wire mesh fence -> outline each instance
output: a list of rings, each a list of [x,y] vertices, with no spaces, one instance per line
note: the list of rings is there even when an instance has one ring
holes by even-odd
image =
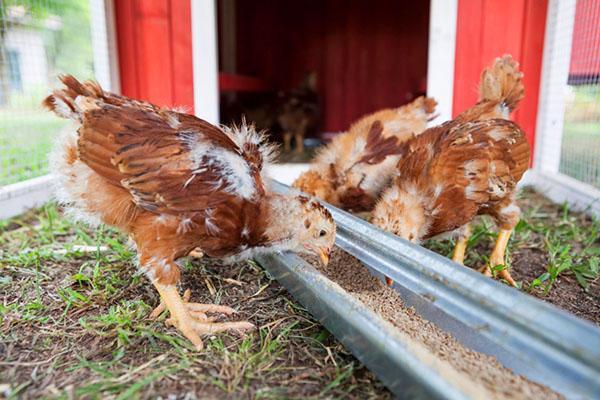
[[[600,189],[600,0],[578,0],[576,6],[572,37],[567,91],[565,95],[565,110],[559,172]]]
[[[40,102],[56,84],[56,77],[61,73],[67,72],[84,79],[93,78],[94,68],[90,19],[94,18],[87,0],[0,0],[0,186],[21,181],[48,173],[47,156],[57,132],[66,127],[66,122],[41,109]]]

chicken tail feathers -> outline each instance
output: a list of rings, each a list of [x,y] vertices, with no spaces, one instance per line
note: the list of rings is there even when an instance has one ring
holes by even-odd
[[[56,90],[50,95],[43,100],[42,105],[62,118],[76,120],[81,120],[81,114],[93,104],[93,99],[104,98],[104,92],[98,83],[92,81],[88,81],[83,83],[79,82],[76,78],[71,75],[63,75],[59,77],[65,87]]]
[[[479,91],[480,101],[491,102],[497,102],[507,108],[510,112],[514,111],[524,96],[523,74],[519,69],[519,64],[513,59],[511,55],[506,55],[496,59],[492,67],[486,69],[482,72]]]

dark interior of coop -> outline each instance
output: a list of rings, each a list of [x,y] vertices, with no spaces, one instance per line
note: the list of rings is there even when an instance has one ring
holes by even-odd
[[[281,140],[282,129],[277,116],[282,113],[282,103],[300,88],[313,87],[316,119],[307,130],[305,139],[308,144],[330,139],[335,133],[345,131],[353,121],[365,114],[387,107],[398,107],[426,93],[429,19],[429,2],[415,2],[392,0],[370,1],[310,0],[298,1],[258,0],[223,0],[218,2],[218,25],[220,85],[220,110],[222,123],[240,122],[243,117],[272,133],[274,140]]]

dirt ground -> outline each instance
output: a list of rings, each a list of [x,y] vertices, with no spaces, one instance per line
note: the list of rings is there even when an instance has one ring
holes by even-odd
[[[517,226],[509,244],[509,252],[507,260],[511,274],[523,291],[590,321],[600,324],[600,282],[598,278],[600,271],[600,220],[594,219],[583,213],[572,212],[564,205],[556,205],[542,195],[530,189],[525,189],[519,193],[519,204],[522,210],[521,220]],[[469,244],[465,265],[475,268],[483,266],[492,250],[494,242],[496,229],[489,220],[483,219],[474,225],[474,233]],[[425,246],[445,256],[452,256],[453,242],[449,240],[440,241],[430,240]]]
[[[182,287],[192,289],[192,301],[225,304],[239,310],[230,320],[250,320],[259,330],[243,337],[225,334],[205,339],[206,349],[199,354],[172,328],[164,327],[165,314],[160,321],[151,321],[147,317],[152,308],[158,304],[158,296],[146,278],[137,274],[133,254],[124,244],[124,238],[109,229],[95,232],[67,222],[52,205],[19,219],[3,223],[0,245],[0,397],[25,398],[202,398],[260,399],[279,398],[392,398],[378,380],[256,264],[249,262],[226,266],[204,260],[184,264]],[[74,243],[109,246],[108,251],[85,254],[68,250]]]
[[[18,218],[0,223],[0,395],[17,398],[144,398],[160,396],[164,398],[392,398],[377,379],[258,266],[251,261],[227,267],[204,259],[184,263],[182,288],[191,288],[193,301],[227,304],[240,311],[231,320],[247,319],[258,327],[257,331],[242,337],[225,334],[205,339],[206,349],[198,355],[175,330],[164,326],[165,314],[157,322],[146,318],[159,297],[146,278],[137,273],[134,254],[126,245],[126,239],[111,229],[92,230],[70,222],[52,204]],[[522,196],[523,217],[510,244],[513,276],[519,280],[523,290],[599,324],[600,320],[598,274],[600,222],[552,204],[535,192],[525,191]],[[469,246],[467,266],[482,266],[492,247],[494,228],[488,221],[477,224]],[[428,242],[428,247],[446,255],[451,253],[452,241]],[[74,245],[104,246],[101,251],[83,252],[73,249]]]

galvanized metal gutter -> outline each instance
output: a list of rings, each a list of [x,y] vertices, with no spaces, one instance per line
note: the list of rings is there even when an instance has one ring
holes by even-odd
[[[541,383],[570,398],[600,398],[600,329],[553,306],[486,277],[471,269],[460,266],[441,256],[378,229],[372,225],[330,205],[326,205],[336,221],[338,228],[336,244],[365,263],[375,274],[388,276],[396,282],[395,287],[407,305],[414,306],[417,312],[451,334],[464,345],[480,352],[494,356],[504,365],[534,381]],[[308,287],[295,286],[291,292],[302,302],[302,292],[313,290]],[[286,192],[290,190],[287,186],[274,182],[275,191]],[[322,293],[314,301],[327,302],[328,294]],[[338,338],[351,333],[337,332],[323,322]],[[373,369],[387,386],[390,379]],[[324,303],[314,303],[312,308],[305,304],[311,312]],[[325,315],[315,315],[323,321],[329,318]],[[348,343],[355,343],[352,339],[345,338]],[[405,376],[415,376],[414,370]],[[356,355],[361,361],[359,349]],[[354,353],[354,347],[348,346]]]
[[[291,253],[260,256],[255,260],[265,268],[302,304],[362,362],[398,397],[414,399],[464,399],[468,398],[440,376],[437,372],[428,367],[405,346],[394,327],[327,278],[302,259]]]

